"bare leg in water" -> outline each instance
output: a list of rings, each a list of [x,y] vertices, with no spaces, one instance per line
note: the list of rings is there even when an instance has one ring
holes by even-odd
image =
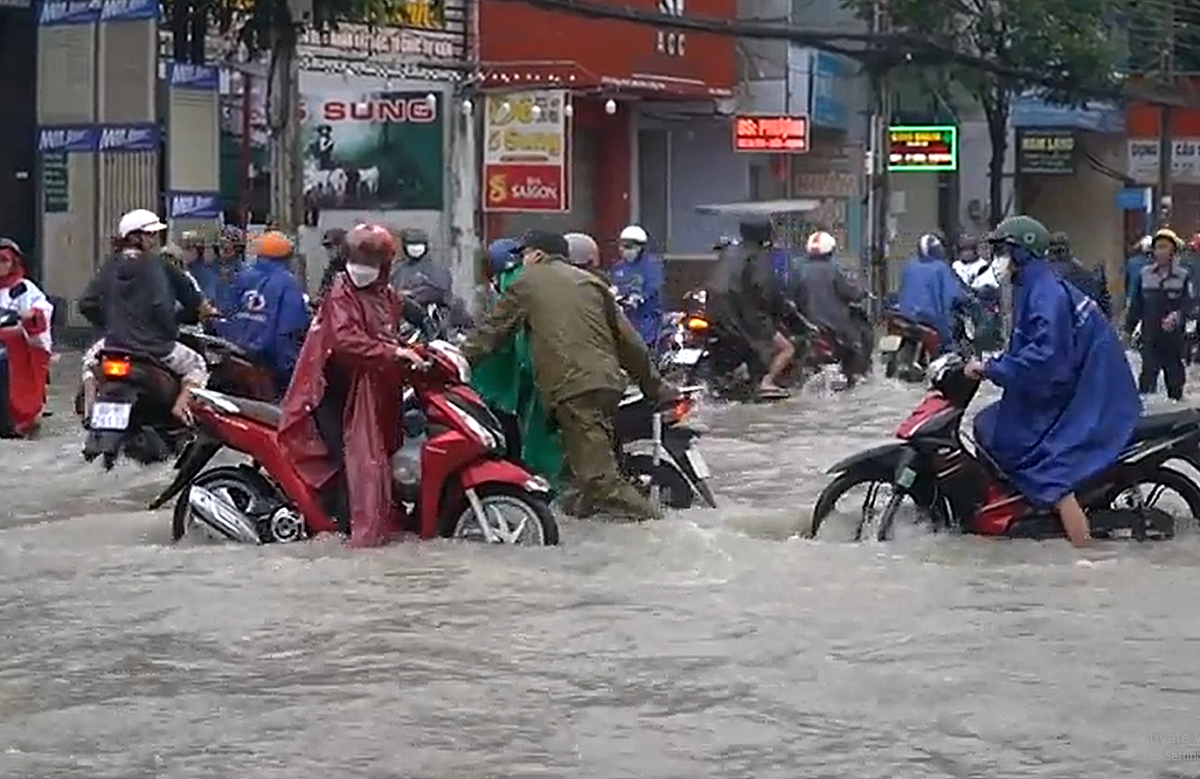
[[[794,357],[795,351],[791,341],[777,331],[773,337],[774,355],[768,368],[768,372],[761,381],[760,389],[764,391],[777,392],[782,390],[778,384],[778,380]]]
[[[1075,495],[1071,493],[1058,502],[1056,507],[1068,537],[1073,546],[1082,548],[1092,546],[1093,542],[1090,532],[1089,520],[1078,502]]]
[[[191,392],[197,385],[185,380],[181,385],[181,390],[172,408],[172,414],[182,423],[189,426],[193,424],[193,418],[189,407]]]

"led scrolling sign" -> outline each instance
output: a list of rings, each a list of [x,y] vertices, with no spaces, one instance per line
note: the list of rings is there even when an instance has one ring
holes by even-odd
[[[902,172],[908,171],[947,172],[957,171],[957,128],[952,125],[931,125],[927,126],[893,126],[889,128],[889,147],[888,170]]]
[[[808,117],[798,116],[740,116],[735,119],[733,141],[735,151],[744,152],[760,152],[799,153],[808,151]]]

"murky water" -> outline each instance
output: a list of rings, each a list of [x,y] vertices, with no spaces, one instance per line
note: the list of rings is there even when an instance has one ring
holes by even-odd
[[[881,381],[843,395],[814,391],[778,407],[707,408],[703,450],[712,464],[722,509],[684,512],[642,528],[568,522],[558,549],[500,549],[436,542],[351,553],[328,541],[265,549],[167,545],[168,517],[138,510],[164,482],[166,469],[104,473],[83,464],[64,400],[42,441],[4,444],[0,482],[0,776],[68,779],[547,777],[613,779],[859,777],[1190,777],[1200,775],[1200,541],[1108,547],[1084,566],[1066,545],[918,536],[888,546],[817,543],[794,538],[834,460],[888,435],[920,391]]]

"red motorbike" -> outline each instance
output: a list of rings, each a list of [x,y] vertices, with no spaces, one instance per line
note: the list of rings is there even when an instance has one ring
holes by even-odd
[[[457,348],[444,340],[411,346],[429,364],[427,369],[414,375],[413,387],[429,430],[419,443],[410,439],[393,460],[396,499],[414,523],[407,528],[425,539],[438,536],[527,545],[555,545],[560,533],[549,503],[550,483],[505,458],[506,443],[501,424],[469,385],[469,367]],[[323,532],[337,532],[337,521],[326,513],[316,492],[305,483],[277,442],[276,431],[282,413],[276,405],[198,389],[192,407],[199,432],[178,458],[176,479],[149,506],[156,510],[178,495],[173,517],[173,537],[178,541],[198,522],[224,539],[251,544],[298,541]],[[251,457],[253,463],[204,469],[221,448],[229,448]]]
[[[930,391],[895,433],[898,440],[858,453],[834,465],[827,473],[838,474],[817,499],[810,533],[815,537],[826,518],[834,512],[838,499],[855,487],[867,486],[867,496],[853,538],[862,541],[869,526],[878,524],[877,539],[888,539],[901,504],[910,499],[936,530],[946,529],[986,536],[1039,539],[1065,537],[1061,522],[1053,510],[1036,510],[1027,505],[993,458],[977,444],[971,454],[962,443],[961,424],[965,411],[977,392],[981,381],[966,376],[962,357],[952,353],[936,359],[929,367]],[[1154,505],[1165,490],[1182,497],[1189,515],[1200,519],[1200,485],[1165,463],[1176,459],[1200,468],[1200,409],[1182,410],[1142,417],[1127,447],[1112,466],[1076,490],[1077,499],[1088,514],[1093,536],[1100,538],[1164,539],[1174,537],[1175,517]],[[891,496],[880,514],[873,505],[881,487],[888,488]]]

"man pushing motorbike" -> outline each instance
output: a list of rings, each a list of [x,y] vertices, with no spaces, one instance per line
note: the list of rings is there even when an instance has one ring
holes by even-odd
[[[918,255],[907,262],[903,269],[895,307],[896,314],[936,329],[939,335],[939,344],[943,353],[955,347],[954,320],[956,313],[969,304],[967,292],[958,275],[948,264],[942,241],[935,234],[928,233],[921,236],[918,242]]]
[[[1186,319],[1193,314],[1195,295],[1192,281],[1187,271],[1179,265],[1176,257],[1183,243],[1172,230],[1164,228],[1154,233],[1152,245],[1152,262],[1143,268],[1135,281],[1130,303],[1126,313],[1125,329],[1130,335],[1140,324],[1142,365],[1138,389],[1145,394],[1156,392],[1159,372],[1163,373],[1169,399],[1182,400],[1185,377],[1185,351],[1184,332]]]
[[[1089,522],[1075,495],[1075,490],[1113,464],[1130,439],[1141,414],[1141,404],[1119,338],[1094,301],[1056,275],[1046,258],[1051,236],[1041,223],[1025,215],[1005,219],[986,240],[992,245],[993,269],[1000,281],[1013,285],[1013,327],[1006,352],[984,364],[974,360],[966,366],[966,373],[975,378],[986,378],[1004,390],[1000,400],[982,410],[974,419],[975,442],[990,454],[1031,507],[1056,509],[1071,542],[1078,547],[1091,543]]]
[[[648,396],[664,398],[674,393],[661,382],[646,348],[621,313],[608,287],[596,276],[568,264],[569,245],[562,235],[532,231],[522,239],[519,248],[524,268],[461,348],[472,364],[478,364],[520,330],[527,332],[536,385],[561,433],[565,453],[579,498],[571,513],[584,517],[600,514],[621,520],[646,520],[660,517],[660,510],[619,474],[614,453],[614,420],[629,374]]]
[[[786,398],[791,394],[777,383],[795,355],[795,349],[791,342],[781,331],[779,325],[783,315],[784,300],[774,274],[769,253],[772,241],[772,226],[769,220],[749,220],[739,224],[740,242],[727,244],[719,249],[718,261],[707,286],[706,307],[715,335],[744,345],[748,350],[747,360],[762,377],[758,390],[760,397],[767,399]]]
[[[283,400],[278,435],[279,446],[293,461],[301,478],[321,495],[324,506],[354,547],[377,546],[385,543],[404,526],[393,505],[391,457],[400,447],[402,394],[408,370],[424,367],[418,355],[400,344],[397,328],[404,307],[400,298],[388,285],[388,273],[396,251],[395,240],[386,228],[376,225],[359,225],[347,235],[348,258],[343,275],[336,279],[320,308],[301,349],[292,379]]]
[[[288,237],[278,231],[269,231],[255,241],[257,262],[243,270],[236,279],[233,298],[238,301],[238,307],[215,325],[217,334],[240,347],[263,364],[272,366],[277,392],[281,394],[287,389],[303,341],[309,326],[309,316],[302,287],[291,271],[291,264],[294,254],[294,244]]]

